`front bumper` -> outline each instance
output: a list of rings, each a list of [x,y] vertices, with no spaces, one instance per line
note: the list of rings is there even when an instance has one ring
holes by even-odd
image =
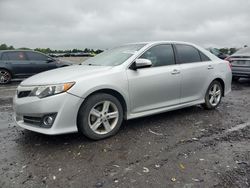
[[[17,96],[14,97],[14,102],[15,120],[17,124],[21,127],[32,131],[41,133],[49,135],[54,135],[67,133],[78,132],[77,125],[77,117],[78,111],[84,99],[73,95],[69,93],[60,94],[44,98],[41,99],[37,97],[29,97],[17,98]],[[56,116],[52,126],[50,128],[46,128],[30,122],[24,121],[24,117],[42,117],[48,114],[56,114]]]

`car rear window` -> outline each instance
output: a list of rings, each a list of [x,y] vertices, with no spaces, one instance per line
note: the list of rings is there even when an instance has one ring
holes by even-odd
[[[189,45],[179,44],[174,45],[176,46],[179,62],[180,63],[187,63],[200,62],[201,60],[201,58],[198,50],[192,46]]]
[[[202,61],[210,61],[212,60],[205,55],[205,54],[200,51],[199,50],[200,56]]]
[[[2,60],[9,60],[7,53],[2,53],[1,61]]]
[[[42,61],[46,61],[48,58],[48,57],[42,54],[35,52],[26,52],[27,58],[30,60]]]
[[[26,60],[26,58],[24,52],[4,52],[2,55],[2,60],[16,60],[21,61]]]

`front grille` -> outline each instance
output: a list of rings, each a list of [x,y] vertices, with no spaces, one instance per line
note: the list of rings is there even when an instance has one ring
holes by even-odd
[[[18,96],[17,94],[18,98],[28,97],[31,92],[32,91],[22,91],[18,92]]]
[[[28,97],[31,92],[32,91],[20,91],[19,93],[18,91],[17,97],[19,98]]]
[[[250,60],[238,60],[234,59],[236,60],[231,61],[231,64],[234,66],[245,66],[243,67],[248,66],[249,68],[250,64]]]
[[[27,116],[23,116],[23,121],[26,123],[39,126],[42,124],[42,117],[35,117]]]
[[[232,56],[232,58],[250,58],[250,56]]]

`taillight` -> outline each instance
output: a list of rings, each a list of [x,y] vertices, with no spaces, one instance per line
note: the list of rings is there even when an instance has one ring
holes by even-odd
[[[228,64],[231,70],[232,68],[232,60],[230,56],[225,59],[225,60]]]
[[[231,63],[231,61],[232,61],[230,56],[226,58],[225,59],[225,60]]]

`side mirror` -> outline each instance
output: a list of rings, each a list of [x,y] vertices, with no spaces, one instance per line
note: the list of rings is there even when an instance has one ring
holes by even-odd
[[[49,63],[55,61],[55,60],[51,58],[47,58],[46,62]]]
[[[131,69],[136,70],[142,68],[151,67],[152,65],[152,64],[151,60],[147,59],[139,58],[140,59],[136,59],[134,63],[132,64]]]

